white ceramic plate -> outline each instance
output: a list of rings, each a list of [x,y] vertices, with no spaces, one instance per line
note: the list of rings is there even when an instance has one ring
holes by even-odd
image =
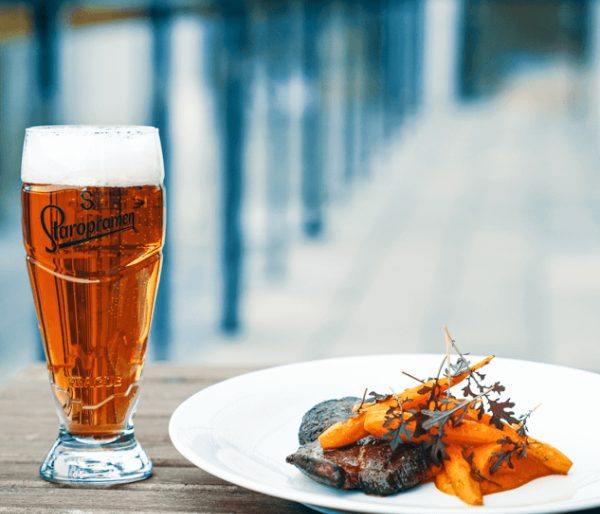
[[[416,383],[400,372],[404,370],[419,378],[435,375],[441,361],[441,355],[400,355],[352,357],[309,362],[277,367],[244,375],[216,384],[197,393],[180,405],[171,418],[169,430],[172,441],[179,452],[193,463],[212,474],[240,486],[266,494],[310,505],[322,512],[344,511],[383,514],[430,514],[448,511],[457,514],[476,512],[457,499],[439,492],[432,483],[397,495],[386,497],[368,496],[362,493],[337,491],[313,482],[284,459],[298,448],[297,433],[303,414],[320,401],[348,396],[361,397],[365,387],[383,394],[392,386],[398,392]],[[542,403],[528,423],[531,435],[562,450],[575,463],[569,475],[545,477],[518,489],[484,497],[485,506],[475,508],[481,514],[490,512],[501,514],[565,512],[600,506],[600,447],[598,430],[600,426],[600,375],[564,367],[523,361],[496,358],[485,368],[486,382],[501,381],[506,387],[505,397],[516,402],[515,413],[522,414]],[[471,361],[476,363],[480,358],[471,356]]]

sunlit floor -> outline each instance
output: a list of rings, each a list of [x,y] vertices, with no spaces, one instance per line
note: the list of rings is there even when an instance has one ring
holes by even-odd
[[[577,109],[571,111],[561,92],[538,90],[532,84],[512,89],[491,105],[470,107],[442,119],[435,117],[404,133],[397,146],[375,163],[377,178],[365,186],[349,208],[339,207],[332,212],[332,233],[326,243],[298,243],[292,253],[288,280],[279,286],[261,285],[248,290],[244,303],[245,330],[238,339],[217,338],[201,346],[193,357],[201,362],[262,365],[355,354],[443,351],[443,325],[447,325],[462,351],[551,362],[600,372],[600,167],[597,133]]]

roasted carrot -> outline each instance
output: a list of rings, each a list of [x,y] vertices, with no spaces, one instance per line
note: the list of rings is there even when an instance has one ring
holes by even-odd
[[[345,446],[353,443],[369,435],[369,433],[364,427],[365,412],[361,412],[355,416],[348,419],[345,423],[337,422],[322,433],[318,438],[323,449],[330,449]]]
[[[480,483],[471,476],[471,466],[466,460],[463,455],[463,449],[457,445],[449,445],[446,450],[450,460],[444,461],[444,466],[456,495],[466,503],[473,506],[483,505],[483,498]]]
[[[399,424],[399,419],[393,419],[387,426],[383,426],[388,418],[387,409],[385,409],[367,411],[364,423],[364,427],[367,432],[373,436],[381,438],[391,429],[397,428]],[[430,438],[429,434],[426,434],[417,438],[413,438],[410,442],[418,442],[427,440]],[[413,421],[408,423],[409,430],[414,430],[416,426],[416,422]],[[408,419],[412,415],[406,412],[402,415],[404,419]],[[433,427],[430,431],[431,434],[437,434],[437,427]],[[404,436],[402,436],[402,441],[407,442]]]
[[[519,487],[537,478],[549,475],[554,474],[552,470],[527,450],[528,456],[520,459],[513,455],[511,461],[513,468],[511,468],[507,465],[502,465],[495,473],[491,474],[490,469],[491,465],[495,462],[493,455],[501,452],[503,448],[509,448],[508,445],[503,446],[499,444],[490,444],[477,447],[470,450],[474,453],[473,460],[474,467],[486,478],[490,480],[481,480],[481,490],[484,495],[505,491]]]
[[[445,470],[435,476],[435,484],[437,489],[444,493],[449,495],[456,496],[455,492],[449,477]]]
[[[463,419],[462,423],[456,427],[447,426],[444,431],[444,437],[443,439],[446,444],[453,444],[469,446],[478,446],[483,444],[494,443],[502,439],[506,434],[493,425],[488,425],[484,423]]]
[[[507,468],[506,470],[499,471],[491,476],[493,482],[483,481],[481,483],[482,494],[485,495],[506,491],[517,488],[535,479],[553,474],[551,470],[533,456],[516,461],[514,465],[514,469]]]
[[[503,467],[489,478],[495,482],[482,481],[481,488],[484,495],[505,491],[517,488],[535,479],[554,474],[551,470],[536,458],[532,456],[520,459],[514,459],[513,464],[513,468]]]
[[[493,454],[502,452],[502,445],[497,443],[486,444],[480,445],[465,452],[468,456],[473,452],[473,463],[476,469],[485,476],[489,478],[489,471],[490,463]]]
[[[503,436],[508,435],[513,441],[530,442],[527,451],[536,457],[557,474],[567,474],[572,466],[572,461],[557,449],[548,444],[527,436],[523,437],[517,431],[518,425],[512,426],[503,423]],[[466,421],[479,420],[479,414],[477,410],[470,408],[464,419]],[[492,417],[488,414],[482,414],[480,422],[489,426]]]
[[[527,436],[527,438],[530,444],[527,448],[528,453],[534,456],[555,473],[558,474],[566,475],[572,466],[573,462],[561,452],[547,443],[544,443]],[[520,438],[524,441],[525,441],[525,438]]]
[[[388,416],[387,413],[387,409],[372,409],[367,412],[364,421],[364,429],[373,436],[381,438],[389,430],[397,427],[399,423],[399,420],[395,419],[387,426],[383,426]],[[404,415],[405,418],[410,417],[408,413]]]
[[[550,445],[535,439],[529,436],[522,437],[514,427],[507,424],[503,424],[503,433],[498,432],[501,436],[498,440],[507,435],[515,442],[529,442],[528,452],[536,457],[548,467],[558,474],[566,475],[572,466],[572,461],[557,449]],[[464,422],[478,420],[479,416],[477,411],[470,408],[464,419]],[[490,426],[491,418],[490,414],[482,414],[480,424]],[[461,443],[457,441],[451,441],[460,444],[470,444],[474,446],[478,443]]]

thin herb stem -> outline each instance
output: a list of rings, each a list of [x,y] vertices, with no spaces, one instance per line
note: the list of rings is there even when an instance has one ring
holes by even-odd
[[[426,383],[422,380],[415,377],[404,371],[402,371],[403,374],[421,383],[421,384],[425,384]]]
[[[363,406],[366,396],[368,389],[369,388],[365,388],[365,389],[360,406],[358,407],[357,412],[360,412],[360,410]]]
[[[450,397],[450,392],[452,381],[451,367],[450,352],[450,347],[449,340],[452,341],[450,335],[446,326],[444,326],[446,351],[447,367],[448,384],[447,391],[447,401]]]
[[[447,330],[446,328],[446,332],[448,336],[449,337],[450,337],[450,342],[453,347],[457,353],[460,357],[460,359],[465,365],[468,368],[470,376],[472,377],[477,385],[481,386],[468,362],[455,343],[455,342],[450,336]]]
[[[398,406],[400,410],[400,414],[402,415],[403,414],[403,410],[401,402],[398,396],[394,390],[391,386],[389,386],[398,403]]]

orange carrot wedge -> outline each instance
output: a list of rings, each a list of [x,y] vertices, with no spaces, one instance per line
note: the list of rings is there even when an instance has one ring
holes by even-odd
[[[504,424],[503,433],[498,432],[501,436],[498,440],[507,434],[513,441],[530,442],[527,452],[536,457],[555,473],[566,475],[572,466],[572,461],[557,449],[550,445],[535,439],[528,436],[524,437],[518,434],[514,427]],[[465,424],[470,421],[477,419],[477,411],[470,409],[463,421]],[[495,426],[489,424],[491,417],[489,414],[483,414],[480,424],[495,428]],[[455,440],[449,439],[448,441],[458,444],[469,444],[474,446],[478,444],[482,444],[485,442],[475,443],[469,443],[461,442],[457,439]],[[490,438],[492,432],[490,430]],[[495,442],[490,440],[489,442]]]
[[[473,452],[473,463],[475,468],[486,477],[490,478],[489,471],[490,463],[493,454],[502,452],[502,446],[497,443],[491,443],[489,444],[480,445],[470,450],[465,450],[465,454],[468,456]]]
[[[518,459],[515,455],[511,459],[513,466],[512,470],[508,465],[503,464],[496,473],[490,475],[490,466],[494,463],[493,455],[501,452],[503,447],[499,444],[487,444],[466,451],[468,454],[471,450],[474,454],[473,459],[473,463],[476,469],[485,477],[490,479],[493,483],[483,479],[480,483],[482,492],[485,495],[513,489],[521,486],[537,478],[553,474],[555,473],[541,461],[530,453],[528,448],[528,456]],[[510,446],[505,445],[505,449]]]
[[[469,505],[474,506],[483,505],[483,498],[480,483],[471,476],[471,466],[463,456],[461,447],[456,445],[449,445],[446,450],[450,460],[444,461],[444,466],[453,488],[457,496]]]
[[[384,425],[388,417],[387,410],[380,409],[367,411],[364,423],[364,427],[367,432],[373,436],[381,438],[391,429],[397,428],[399,424],[399,420],[397,419],[392,420],[386,427]],[[411,442],[418,442],[427,440],[430,438],[429,434],[425,434],[425,435],[412,439]],[[409,430],[414,430],[416,423],[411,421],[408,425]],[[430,431],[431,434],[437,434],[437,427],[433,427]],[[405,412],[403,416],[404,419],[408,419],[412,414]],[[407,442],[404,436],[402,436],[403,442]]]
[[[365,412],[361,412],[355,416],[350,418],[344,423],[338,422],[330,427],[319,436],[319,440],[324,450],[345,446],[353,443],[369,435],[369,433],[364,427]]]
[[[455,492],[449,477],[446,471],[442,471],[442,472],[435,476],[435,484],[437,489],[444,493],[449,495],[456,496]]]
[[[534,456],[555,473],[558,474],[566,475],[572,466],[572,461],[558,450],[550,445],[534,439],[528,436],[527,438],[530,444],[527,449],[527,453]],[[526,439],[522,438],[520,439],[524,441]]]
[[[364,427],[367,432],[373,436],[381,438],[389,430],[397,427],[399,423],[399,420],[393,420],[388,426],[384,427],[387,417],[386,410],[381,409],[377,410],[373,409],[366,412],[364,423]],[[406,413],[404,417],[410,417]]]
[[[462,423],[456,427],[446,426],[444,433],[444,442],[447,444],[452,444],[468,446],[477,446],[491,443],[495,443],[499,440],[503,439],[507,434],[497,428],[493,425],[488,425],[484,423],[463,419]]]

